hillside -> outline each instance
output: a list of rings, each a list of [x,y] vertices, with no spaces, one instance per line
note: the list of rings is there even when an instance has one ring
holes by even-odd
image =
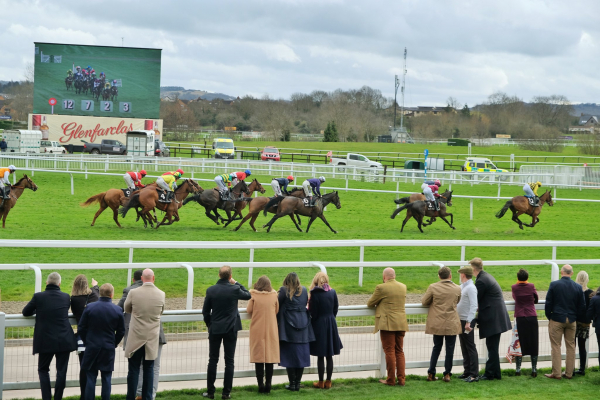
[[[215,93],[203,90],[187,89],[183,87],[175,86],[164,86],[160,88],[160,95],[161,99],[169,98],[172,99],[178,98],[182,100],[194,100],[200,97],[201,98],[207,100],[221,99],[226,100],[235,100],[235,97],[220,93]]]

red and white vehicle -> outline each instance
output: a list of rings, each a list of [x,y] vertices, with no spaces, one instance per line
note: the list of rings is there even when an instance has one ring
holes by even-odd
[[[268,146],[263,149],[261,156],[262,161],[280,161],[280,154],[278,149],[274,147],[270,146]]]

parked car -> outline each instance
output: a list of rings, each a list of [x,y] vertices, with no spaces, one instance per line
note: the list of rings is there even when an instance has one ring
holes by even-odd
[[[214,149],[214,158],[232,159],[235,158],[235,152],[236,148],[235,148],[233,140],[228,138],[216,138],[213,142],[212,148]]]
[[[367,168],[382,168],[382,164],[378,162],[371,161],[365,156],[358,154],[348,153],[345,158],[331,158],[330,162],[334,165],[340,166],[340,170],[344,169],[346,165],[347,166],[353,166]]]
[[[170,150],[165,144],[165,143],[158,139],[156,139],[155,142],[155,155],[161,157],[169,157],[170,155]]]
[[[280,161],[280,154],[278,149],[274,147],[270,146],[266,146],[263,150],[261,154],[261,159],[264,161]]]
[[[486,158],[472,157],[468,157],[465,162],[461,169],[468,172],[488,172],[505,173],[509,171],[507,170],[496,167],[490,159]]]
[[[126,146],[117,140],[113,140],[103,139],[100,144],[94,143],[85,143],[83,151],[84,153],[99,154],[127,155],[127,150]]]
[[[42,140],[40,143],[40,152],[51,153],[66,153],[66,148],[64,147],[57,141]]]

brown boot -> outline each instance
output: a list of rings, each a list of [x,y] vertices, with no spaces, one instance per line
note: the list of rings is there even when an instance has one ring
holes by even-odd
[[[430,373],[427,377],[427,381],[437,381],[438,379],[435,375]]]
[[[443,379],[444,382],[450,382],[451,378],[450,379],[450,374],[444,374]]]
[[[313,382],[313,386],[314,388],[323,389],[324,387],[324,381],[316,381],[318,382]]]
[[[324,389],[330,389],[332,385],[332,384],[331,380],[326,380],[324,383]]]

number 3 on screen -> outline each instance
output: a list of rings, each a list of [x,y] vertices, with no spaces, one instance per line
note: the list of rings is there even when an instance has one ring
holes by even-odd
[[[111,101],[102,101],[102,105],[101,108],[103,112],[112,112],[113,110],[113,102]]]
[[[122,113],[130,113],[131,111],[131,103],[129,102],[120,102],[119,105],[119,111]]]

